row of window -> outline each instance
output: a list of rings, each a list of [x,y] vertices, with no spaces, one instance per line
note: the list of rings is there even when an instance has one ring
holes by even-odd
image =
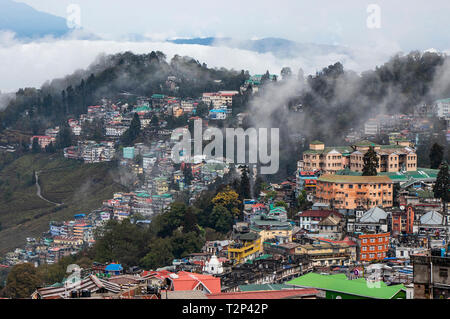
[[[384,252],[382,253],[378,253],[376,254],[377,258],[383,258],[387,255]],[[372,259],[376,258],[374,253],[371,254],[369,254],[369,258]],[[366,254],[362,254],[361,257],[361,259],[367,259],[367,255]]]
[[[377,243],[388,242],[389,238],[387,237],[378,237],[378,241],[379,242]],[[377,238],[370,238],[370,243],[376,243],[376,240]],[[363,238],[362,241],[363,244],[368,243],[368,238]]]
[[[380,251],[384,249],[387,249],[387,245],[386,244],[384,245],[378,245],[377,250]],[[375,246],[369,246],[369,250],[371,251],[375,251]],[[363,246],[362,249],[362,251],[367,251],[367,246]]]

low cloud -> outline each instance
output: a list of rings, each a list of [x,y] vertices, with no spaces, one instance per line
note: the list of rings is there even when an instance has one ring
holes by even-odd
[[[139,54],[158,50],[164,52],[170,60],[175,54],[190,56],[211,67],[222,67],[239,70],[249,70],[252,74],[263,73],[268,70],[272,73],[278,74],[283,66],[290,66],[295,73],[300,67],[308,74],[313,74],[324,67],[339,61],[347,68],[359,72],[370,69],[387,61],[392,55],[398,51],[398,47],[394,44],[387,45],[383,43],[378,47],[348,49],[346,53],[332,52],[325,54],[315,54],[309,51],[303,55],[300,51],[298,57],[282,59],[276,57],[271,53],[262,54],[245,50],[222,47],[213,47],[197,45],[185,45],[153,41],[144,41],[138,42],[91,39],[81,40],[74,37],[63,39],[57,39],[47,38],[30,42],[23,42],[15,39],[13,34],[9,32],[2,32],[0,36],[0,74],[5,75],[0,78],[0,91],[5,92],[12,92],[23,87],[40,87],[45,81],[63,77],[79,69],[87,68],[100,53],[111,54],[127,51]]]

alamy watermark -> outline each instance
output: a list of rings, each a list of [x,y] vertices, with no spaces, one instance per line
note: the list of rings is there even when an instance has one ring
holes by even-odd
[[[80,29],[81,27],[81,7],[77,4],[70,4],[69,6],[68,4],[66,11],[67,15],[66,22],[68,28],[71,29]]]
[[[367,13],[369,14],[366,21],[367,28],[372,29],[380,29],[381,27],[381,7],[377,4],[369,4],[367,8]]]
[[[268,175],[277,173],[279,168],[279,128],[273,128],[269,129],[265,128],[249,128],[245,131],[241,128],[225,128],[225,139],[222,131],[218,128],[210,127],[203,132],[202,120],[194,120],[193,139],[190,132],[187,128],[181,128],[175,129],[172,133],[172,140],[179,140],[172,149],[171,155],[173,162],[178,164],[183,162],[194,163],[196,158],[224,160],[224,140],[226,149],[226,162],[236,164],[257,164],[260,168],[260,173],[264,175]],[[203,141],[210,141],[204,148]],[[270,134],[270,142],[267,136]],[[193,153],[192,150],[192,141],[193,143]]]

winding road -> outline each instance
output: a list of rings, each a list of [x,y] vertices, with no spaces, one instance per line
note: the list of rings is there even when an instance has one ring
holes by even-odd
[[[36,186],[37,188],[36,195],[43,200],[55,205],[60,206],[64,204],[62,203],[56,203],[49,200],[43,197],[41,193],[41,188],[39,184],[39,180],[38,173],[37,171],[35,172]]]

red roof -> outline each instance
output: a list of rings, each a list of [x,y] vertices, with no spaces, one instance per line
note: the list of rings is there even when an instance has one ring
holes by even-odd
[[[318,290],[311,288],[306,288],[304,289],[289,289],[274,291],[264,291],[244,292],[240,292],[220,293],[207,295],[208,299],[281,299],[298,296],[316,295],[318,294]]]
[[[358,244],[354,241],[352,241],[348,236],[343,239],[345,240],[338,241],[325,238],[323,238],[319,237],[318,239],[322,241],[326,241],[326,242],[339,244],[343,243],[348,245],[351,246],[355,246]]]
[[[181,271],[175,274],[170,272],[166,270],[160,271],[145,271],[141,273],[141,277],[146,277],[152,275],[163,280],[167,278],[172,281],[173,289],[174,291],[178,291],[195,290],[203,286],[208,291],[213,294],[218,294],[221,290],[221,286],[220,279],[210,275],[206,275],[187,272]],[[170,276],[175,275],[177,276]]]
[[[221,292],[221,286],[220,279],[213,276],[209,275],[196,274],[182,271],[177,273],[178,278],[172,278],[173,286],[174,291],[195,290],[200,286],[198,285],[202,285],[212,294],[216,294]]]
[[[265,205],[261,203],[256,204],[252,205],[252,209],[253,208],[265,207]]]

